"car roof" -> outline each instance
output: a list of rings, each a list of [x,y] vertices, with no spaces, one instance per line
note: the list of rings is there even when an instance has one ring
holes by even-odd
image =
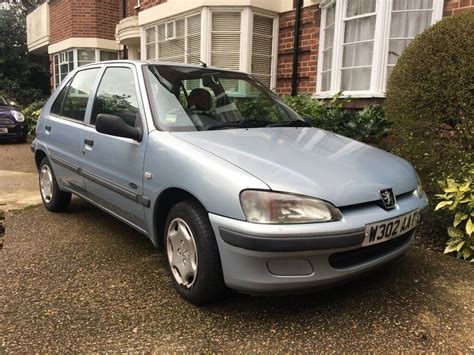
[[[244,72],[222,68],[209,66],[205,67],[199,64],[193,64],[163,61],[147,60],[125,60],[119,59],[121,60],[113,60],[97,62],[92,63],[81,66],[75,69],[83,69],[92,66],[100,64],[131,64],[136,66],[147,65],[159,65],[168,66],[183,67],[187,67],[199,69],[209,69],[223,71],[239,73],[244,73]]]

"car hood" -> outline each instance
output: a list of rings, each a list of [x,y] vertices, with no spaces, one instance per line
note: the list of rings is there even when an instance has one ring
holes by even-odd
[[[380,200],[379,190],[387,188],[392,188],[396,196],[416,189],[416,174],[413,168],[407,161],[381,150],[339,135],[315,128],[291,128],[275,127],[273,128],[236,129],[212,131],[186,132],[172,132],[173,135],[224,159],[236,165],[262,180],[274,191],[282,191],[311,196],[329,201],[338,207]]]

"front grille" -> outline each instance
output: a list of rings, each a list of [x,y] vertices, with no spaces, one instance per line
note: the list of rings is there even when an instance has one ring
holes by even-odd
[[[7,118],[1,118],[0,116],[0,127],[15,127],[15,125],[13,121],[11,119]]]
[[[375,245],[332,254],[329,258],[329,263],[333,268],[340,269],[355,266],[381,257],[393,251],[409,244],[413,235],[414,231],[412,230],[400,236],[388,241]]]

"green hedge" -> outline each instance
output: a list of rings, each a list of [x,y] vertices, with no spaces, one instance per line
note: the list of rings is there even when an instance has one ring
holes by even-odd
[[[459,15],[445,18],[418,36],[402,54],[389,79],[385,107],[387,116],[393,123],[393,130],[387,147],[395,153],[403,156],[414,163],[422,176],[429,192],[438,191],[437,180],[458,170],[463,163],[472,160],[473,141],[474,83],[474,11]]]
[[[473,161],[473,147],[474,126],[473,122],[474,84],[474,11],[452,17],[445,18],[418,36],[401,55],[388,81],[385,108],[388,119],[393,122],[392,132],[382,143],[382,147],[410,161],[416,167],[433,208],[437,202],[433,195],[441,192],[438,182],[448,176],[456,176],[466,164]],[[417,239],[419,244],[442,251],[448,238],[446,229],[451,223],[448,215],[429,212],[419,231]]]

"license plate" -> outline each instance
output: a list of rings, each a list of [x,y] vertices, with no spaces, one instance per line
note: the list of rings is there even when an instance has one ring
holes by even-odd
[[[8,133],[8,128],[0,128],[0,134],[7,133]]]
[[[391,219],[366,225],[365,230],[365,237],[362,246],[367,246],[387,241],[405,233],[415,228],[419,220],[419,212],[417,210],[396,218]]]

